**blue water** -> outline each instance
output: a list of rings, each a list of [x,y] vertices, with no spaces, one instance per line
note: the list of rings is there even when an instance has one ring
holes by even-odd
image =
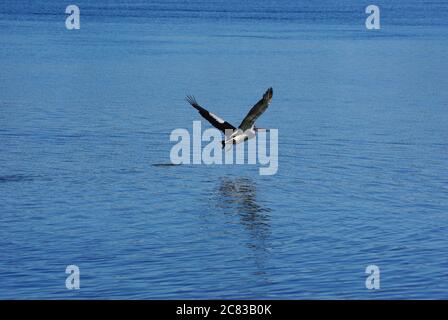
[[[448,299],[448,40],[448,3],[444,1],[374,1],[381,9],[381,30],[365,30],[365,1],[209,1],[75,1],[81,10],[81,30],[65,30],[65,3],[60,1],[0,1],[0,299],[41,298],[171,299],[175,298],[370,299]],[[279,130],[279,171],[274,176],[259,176],[258,165],[196,165],[160,166],[169,162],[171,130],[189,128],[201,117],[183,100],[186,93],[194,94],[203,105],[236,125],[269,86],[275,89],[272,103],[257,125]],[[75,263],[81,271],[81,290],[65,289],[65,267]],[[365,289],[365,268],[374,263],[381,271],[379,291]]]

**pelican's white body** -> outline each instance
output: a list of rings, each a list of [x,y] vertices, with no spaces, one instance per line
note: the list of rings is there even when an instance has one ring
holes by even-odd
[[[229,136],[229,138],[225,140],[225,144],[238,144],[245,141],[246,140],[254,138],[256,135],[256,133],[254,127],[251,127],[253,128],[247,130],[244,132],[240,129],[236,130],[233,134]]]

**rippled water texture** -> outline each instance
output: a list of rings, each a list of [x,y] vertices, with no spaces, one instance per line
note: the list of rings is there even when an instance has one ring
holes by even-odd
[[[65,30],[65,4],[60,1],[0,1],[0,10],[0,298],[143,298],[272,298],[309,299],[448,298],[448,109],[448,4],[444,1],[376,1],[381,8],[382,30],[368,31],[365,26],[365,1],[163,1],[146,3],[126,1],[76,1],[81,10],[81,30]],[[260,127],[279,129],[279,171],[274,176],[259,176],[259,165],[170,165],[170,132],[177,128],[192,129],[192,121],[202,119],[184,100],[185,94],[194,94],[200,103],[236,126],[269,86],[275,88],[271,106],[257,123]],[[365,268],[373,263],[381,269],[381,290],[370,291],[365,288]],[[81,270],[81,290],[65,289],[65,266],[76,264]]]

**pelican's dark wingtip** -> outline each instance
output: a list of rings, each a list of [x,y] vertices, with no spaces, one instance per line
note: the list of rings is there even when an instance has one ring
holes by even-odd
[[[273,90],[271,86],[268,90],[267,88],[267,90],[263,96],[264,99],[269,101],[270,99],[271,101],[273,94]]]
[[[190,104],[195,107],[196,106],[198,105],[196,100],[194,96],[190,95],[186,95],[185,100]]]

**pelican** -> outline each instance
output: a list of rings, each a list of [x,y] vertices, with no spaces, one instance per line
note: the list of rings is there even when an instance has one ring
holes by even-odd
[[[203,117],[213,126],[224,133],[226,139],[221,142],[223,148],[228,144],[237,144],[253,138],[255,137],[257,132],[263,130],[268,130],[255,127],[255,122],[261,114],[263,114],[270,104],[273,94],[273,89],[269,88],[264,94],[262,98],[254,105],[238,127],[238,129],[231,124],[205,109],[198,104],[194,96],[187,96],[186,98],[187,102],[197,110],[202,117]]]

